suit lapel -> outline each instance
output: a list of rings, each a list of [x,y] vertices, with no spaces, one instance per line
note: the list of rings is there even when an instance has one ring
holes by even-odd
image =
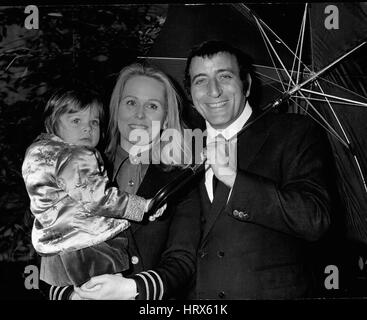
[[[266,120],[260,119],[249,126],[237,139],[237,167],[242,170],[246,170],[249,167],[256,157],[261,148],[265,142],[269,134],[268,128],[270,127],[270,124],[268,125]],[[207,236],[226,205],[230,189],[221,182],[219,182],[210,211],[207,216],[206,223],[203,230],[202,245],[205,244]],[[207,201],[210,201],[208,197],[204,181],[200,187],[201,192],[205,193]],[[257,113],[253,113],[249,119],[250,122],[257,117]]]
[[[203,231],[202,239],[204,240],[213,226],[215,222],[225,206],[227,202],[228,197],[230,190],[225,184],[220,181],[218,181],[218,185],[215,193],[213,201],[211,205],[210,211],[207,216],[205,225]],[[204,184],[204,192],[207,193],[207,192]],[[209,202],[210,201],[208,197],[207,197]]]
[[[267,138],[269,134],[269,127],[264,119],[259,119],[245,130],[242,134],[238,136],[237,147],[237,157],[238,161],[237,163],[237,167],[242,170],[247,170],[248,168],[255,159],[257,155],[261,149]],[[257,117],[256,112],[250,117],[249,121],[251,121]]]

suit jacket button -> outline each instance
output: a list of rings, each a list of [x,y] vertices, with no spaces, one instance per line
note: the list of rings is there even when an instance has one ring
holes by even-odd
[[[225,293],[222,291],[218,293],[218,297],[222,299],[225,297]]]
[[[217,254],[219,258],[223,258],[225,254],[223,251],[218,251]]]
[[[235,217],[239,217],[239,211],[238,210],[234,210],[233,213],[233,214]]]
[[[206,252],[202,251],[200,251],[199,254],[200,258],[204,258],[207,254]]]
[[[239,211],[239,218],[243,219],[244,220],[248,219],[249,215],[248,214],[241,211],[240,213]]]
[[[139,263],[139,258],[136,256],[132,256],[131,259],[131,263],[135,265]]]

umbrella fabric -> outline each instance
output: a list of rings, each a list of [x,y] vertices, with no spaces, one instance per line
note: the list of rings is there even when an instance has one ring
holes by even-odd
[[[338,175],[338,188],[345,207],[345,220],[348,238],[367,244],[367,191],[362,177],[367,178],[367,107],[332,102],[332,109],[325,103],[319,103],[318,109],[331,125],[337,130],[341,137],[350,142],[350,150],[330,135],[329,139],[332,147]],[[312,36],[312,57],[314,69],[318,70],[357,45],[367,39],[367,3],[312,3],[310,13],[310,20]],[[324,91],[331,95],[366,103],[367,81],[365,74],[367,67],[366,57],[367,49],[365,45],[328,73],[319,82]],[[337,9],[339,22],[339,29],[330,29],[325,27],[325,8],[330,5]]]

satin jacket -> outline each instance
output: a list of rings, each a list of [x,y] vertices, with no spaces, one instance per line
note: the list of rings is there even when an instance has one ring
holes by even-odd
[[[137,221],[142,220],[147,202],[143,198],[120,191],[114,187],[108,187],[109,182],[100,153],[95,149],[66,143],[57,136],[49,134],[41,134],[27,150],[22,168],[22,173],[30,200],[30,208],[35,218],[32,233],[32,243],[38,253],[46,255],[81,249],[104,241],[111,238],[128,227],[129,223],[126,219]]]

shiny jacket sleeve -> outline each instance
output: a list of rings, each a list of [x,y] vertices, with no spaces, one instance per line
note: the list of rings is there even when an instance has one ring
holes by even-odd
[[[60,156],[56,166],[56,177],[58,185],[72,198],[83,206],[92,215],[116,218],[122,218],[137,221],[141,221],[148,201],[140,197],[123,192],[114,187],[109,187],[109,181],[106,173],[103,167],[103,163],[100,154],[95,150],[87,148],[77,148],[70,152],[66,152]]]
[[[330,221],[330,206],[324,173],[327,158],[326,153],[327,148],[325,137],[310,121],[305,125],[301,125],[288,134],[288,142],[281,145],[283,149],[281,155],[273,158],[269,154],[271,165],[277,166],[282,178],[276,181],[246,170],[238,170],[236,178],[229,201],[226,208],[228,213],[240,221],[257,224],[307,240],[312,241],[319,239],[329,227]]]

